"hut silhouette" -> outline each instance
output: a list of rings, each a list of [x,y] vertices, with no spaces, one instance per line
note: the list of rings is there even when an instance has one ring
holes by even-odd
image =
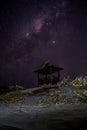
[[[54,66],[55,65],[51,65],[47,60],[42,67],[34,71],[36,74],[37,72],[37,75],[38,85],[47,84],[52,83],[50,84],[55,84],[60,81],[60,71],[64,69],[63,68]],[[58,75],[53,75],[56,74]]]

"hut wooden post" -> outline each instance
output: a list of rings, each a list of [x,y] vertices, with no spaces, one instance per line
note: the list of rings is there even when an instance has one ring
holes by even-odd
[[[60,80],[60,71],[58,71],[58,80]]]
[[[47,74],[45,75],[46,81],[47,84]]]
[[[39,71],[37,74],[38,84],[39,87]]]

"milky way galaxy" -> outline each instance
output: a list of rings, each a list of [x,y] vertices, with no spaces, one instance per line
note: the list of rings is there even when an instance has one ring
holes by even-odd
[[[87,56],[86,52],[87,48],[87,35],[86,37],[87,31],[87,6],[86,2],[82,1],[64,0],[42,0],[44,1],[36,0],[1,0],[0,3],[0,81],[1,85],[11,85],[18,84],[23,85],[29,87],[35,86],[36,84],[36,76],[33,72],[35,69],[43,65],[45,61],[49,60],[54,65],[63,67],[64,71],[61,73],[61,77],[68,76],[72,78],[76,76],[82,76],[87,75]]]

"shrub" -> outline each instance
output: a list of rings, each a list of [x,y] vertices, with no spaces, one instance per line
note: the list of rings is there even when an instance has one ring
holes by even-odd
[[[23,86],[17,85],[15,87],[16,92],[18,90],[23,90],[25,88]]]
[[[65,78],[59,82],[57,84],[58,87],[69,86],[70,80],[68,76],[67,78]]]
[[[62,98],[63,98],[61,92],[60,91],[56,91],[54,92],[49,94],[44,96],[45,97],[42,97],[39,103],[42,104],[59,104],[57,103],[61,102]]]
[[[72,81],[68,78],[65,78],[61,81],[57,83],[58,88],[59,87],[66,86],[78,87],[76,88],[81,87],[87,87],[87,77],[80,76],[82,77],[77,77],[73,80]]]
[[[18,91],[14,91],[16,92],[11,92],[3,94],[0,95],[0,103],[14,103],[19,102],[23,100],[22,94]]]
[[[39,87],[44,88],[51,88],[55,86],[51,84],[50,84],[44,84]]]
[[[83,90],[85,91],[76,91],[74,92],[79,100],[79,101],[87,103],[87,90]]]
[[[16,91],[25,89],[23,88],[25,87],[18,85],[14,85],[16,86],[9,86],[9,90],[12,91]]]
[[[85,77],[79,77],[75,78],[75,80],[71,81],[70,84],[71,86],[76,87],[87,87],[87,78]]]

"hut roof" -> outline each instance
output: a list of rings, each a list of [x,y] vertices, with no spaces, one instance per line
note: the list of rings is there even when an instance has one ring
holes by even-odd
[[[49,74],[50,74],[63,70],[63,68],[54,66],[55,65],[51,65],[48,63],[47,62],[44,66],[39,69],[38,69],[33,72],[39,73],[44,75]]]

